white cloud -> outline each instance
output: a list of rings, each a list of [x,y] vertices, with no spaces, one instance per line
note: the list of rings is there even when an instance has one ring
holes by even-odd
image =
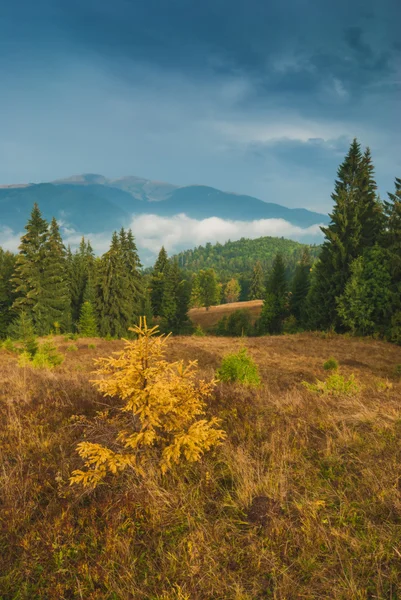
[[[0,245],[4,250],[8,250],[14,252],[17,250],[20,243],[20,238],[22,233],[17,234],[12,231],[9,227],[5,226],[0,226]]]
[[[321,243],[322,235],[318,224],[305,228],[298,227],[282,219],[265,219],[250,221],[234,221],[213,217],[199,220],[191,218],[184,214],[180,214],[170,217],[163,217],[155,215],[146,215],[134,216],[127,226],[131,228],[135,237],[141,260],[144,266],[152,263],[163,244],[170,255],[182,250],[210,243],[233,241],[243,238],[253,239],[264,236],[283,237],[307,243]],[[89,240],[96,254],[100,255],[109,250],[112,232],[90,233],[77,231],[60,223],[64,244],[74,250],[79,246],[82,236]],[[0,231],[0,246],[8,250],[17,251],[21,234],[17,234],[7,227],[2,227]]]
[[[162,217],[154,215],[143,215],[133,218],[131,225],[138,247],[145,249],[153,253],[157,253],[163,244],[167,251],[172,253],[184,248],[190,248],[210,242],[218,242],[223,243],[229,240],[237,240],[243,237],[252,239],[264,236],[284,237],[302,241],[311,241],[320,242],[322,235],[318,224],[304,229],[294,225],[282,219],[262,219],[249,222],[225,220],[217,217],[212,217],[200,220],[193,219],[183,214],[179,214],[172,217]]]

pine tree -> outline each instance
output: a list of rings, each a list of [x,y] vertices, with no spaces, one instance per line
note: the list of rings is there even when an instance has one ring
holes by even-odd
[[[128,284],[130,289],[132,305],[132,311],[131,322],[135,323],[141,313],[141,307],[143,302],[144,292],[141,271],[141,265],[134,237],[130,228],[126,234],[124,228],[122,228],[119,235],[125,266],[126,272],[128,279]]]
[[[340,325],[336,307],[336,299],[342,295],[350,275],[350,265],[361,254],[363,226],[359,219],[363,212],[363,206],[369,186],[367,186],[367,173],[371,176],[367,163],[367,157],[363,158],[361,152],[359,143],[354,139],[347,155],[338,170],[338,175],[332,197],[334,206],[329,227],[322,227],[325,238],[318,262],[315,267],[313,281],[308,299],[308,309],[311,328],[324,329]],[[366,225],[366,237],[370,228]]]
[[[384,202],[385,220],[385,229],[383,237],[383,244],[387,248],[389,255],[389,265],[391,277],[391,306],[392,320],[388,338],[393,342],[401,344],[401,179],[395,178],[395,193],[388,193],[389,201]]]
[[[46,300],[43,285],[43,275],[46,253],[46,244],[48,237],[48,224],[42,217],[41,213],[37,204],[35,203],[32,210],[30,218],[25,228],[26,232],[22,237],[16,262],[14,274],[12,278],[15,296],[16,298],[13,304],[13,309],[17,311],[25,310],[34,320],[34,325],[38,332],[46,312]]]
[[[296,319],[299,324],[303,323],[305,316],[305,305],[310,286],[311,258],[310,253],[308,248],[305,248],[300,262],[297,266],[295,272],[292,284],[290,303],[290,312]]]
[[[384,201],[385,221],[385,230],[383,236],[383,243],[390,253],[391,271],[393,280],[396,284],[401,282],[401,178],[395,178],[395,193],[388,193],[389,201]]]
[[[232,278],[226,285],[224,292],[224,295],[227,303],[230,303],[237,302],[239,298],[241,292],[241,288],[239,282],[234,278]]]
[[[253,269],[252,277],[249,296],[249,300],[258,300],[264,298],[265,292],[264,279],[264,275],[262,266],[260,261],[257,261]]]
[[[96,318],[95,313],[93,306],[90,302],[87,301],[82,304],[78,328],[79,332],[82,337],[98,337],[98,330]]]
[[[121,337],[127,334],[128,327],[132,325],[132,305],[131,290],[126,271],[125,261],[118,235],[114,231],[110,248],[101,258],[97,271],[96,290],[100,332],[102,336],[108,336]]]
[[[96,302],[95,277],[95,257],[90,242],[86,242],[83,236],[78,250],[73,255],[70,250],[67,251],[67,260],[69,276],[71,297],[71,311],[73,326],[76,328],[80,315],[81,308],[84,302],[89,301],[95,306]]]
[[[361,226],[360,241],[360,248],[358,254],[361,254],[364,248],[373,247],[377,241],[381,238],[384,222],[383,207],[377,196],[377,185],[374,176],[374,169],[371,156],[370,149],[366,147],[361,163],[361,176],[360,193],[357,200],[358,219]]]
[[[194,274],[192,278],[192,283],[190,301],[190,306],[198,308],[202,306],[201,288],[200,287],[199,274]]]
[[[163,246],[160,251],[154,267],[151,282],[151,302],[153,314],[155,316],[161,316],[161,309],[163,298],[164,286],[165,282],[164,273],[168,264],[168,256]]]
[[[354,260],[351,266],[351,276],[346,285],[344,293],[337,301],[339,314],[345,326],[351,329],[354,334],[369,335],[376,333],[384,334],[390,326],[391,296],[391,278],[387,251],[377,245],[365,251],[363,255]]]
[[[168,263],[165,268],[163,274],[164,281],[163,292],[160,314],[163,324],[163,328],[172,331],[175,327],[176,323],[177,301],[176,291],[180,282],[180,275],[177,262],[172,263]]]
[[[268,280],[265,298],[258,327],[261,333],[278,334],[282,332],[284,320],[288,311],[287,307],[288,299],[286,275],[286,268],[281,254],[278,254],[273,263],[273,269],[271,275]]]
[[[67,268],[66,251],[62,241],[57,221],[53,218],[50,225],[48,237],[45,243],[43,265],[43,277],[42,281],[43,299],[42,306],[34,306],[32,309],[37,332],[40,334],[47,334],[55,327],[57,328],[56,322],[63,331],[70,330],[70,311],[71,301]]]
[[[0,339],[6,337],[7,330],[13,318],[12,306],[15,299],[11,279],[15,268],[16,256],[10,252],[4,251],[0,246]]]
[[[32,357],[37,353],[38,346],[32,321],[28,314],[23,310],[21,310],[16,318],[9,327],[8,334],[11,338],[22,342],[24,351]]]

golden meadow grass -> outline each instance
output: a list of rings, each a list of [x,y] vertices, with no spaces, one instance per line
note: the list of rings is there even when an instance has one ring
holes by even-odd
[[[207,418],[218,417],[228,436],[222,445],[207,454],[201,462],[177,467],[164,476],[150,464],[143,478],[128,470],[116,477],[110,476],[93,492],[68,484],[71,472],[82,465],[75,446],[84,439],[106,445],[114,440],[113,420],[122,401],[103,397],[90,382],[94,359],[122,349],[123,342],[92,339],[75,339],[76,351],[66,351],[71,342],[55,337],[57,348],[65,356],[63,364],[50,371],[18,366],[17,355],[0,350],[0,599],[183,600],[397,599],[401,597],[401,378],[396,366],[401,364],[401,348],[373,340],[321,334],[301,334],[289,336],[240,339],[204,337],[175,337],[170,340],[167,359],[199,360],[199,378],[211,380],[224,355],[245,346],[259,368],[262,384],[259,388],[242,387],[237,384],[218,384],[207,406]],[[301,382],[313,383],[331,376],[322,366],[330,356],[339,361],[339,372],[348,380],[353,373],[361,391],[349,395],[319,394],[307,389]]]

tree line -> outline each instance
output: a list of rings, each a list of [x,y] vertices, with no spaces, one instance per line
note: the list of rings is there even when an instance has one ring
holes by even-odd
[[[277,334],[284,331],[321,330],[349,331],[359,335],[377,335],[401,344],[401,179],[395,179],[395,190],[383,203],[379,198],[369,149],[363,151],[355,139],[338,171],[333,194],[333,209],[328,226],[323,228],[324,242],[320,248],[304,246],[292,241],[270,238],[248,240],[196,249],[169,259],[163,247],[152,270],[143,270],[131,229],[113,233],[109,250],[96,258],[89,241],[83,239],[75,252],[64,246],[57,221],[46,222],[35,203],[17,254],[0,249],[0,337],[4,338],[30,323],[37,336],[53,332],[79,332],[82,336],[123,337],[141,314],[157,321],[163,330],[186,334],[192,330],[188,312],[190,307],[208,307],[223,302],[235,302],[244,298],[243,276],[234,277],[233,270],[239,259],[232,254],[235,243],[247,249],[243,260],[246,265],[246,299],[263,299],[262,313],[254,327],[244,315],[231,318],[231,330],[220,326],[220,333],[236,331],[258,334]],[[249,249],[256,244],[259,253],[263,248],[269,249],[265,258],[262,254],[250,264]],[[279,250],[272,259],[271,249]],[[232,269],[220,270],[231,263]],[[194,270],[195,263],[204,267]]]

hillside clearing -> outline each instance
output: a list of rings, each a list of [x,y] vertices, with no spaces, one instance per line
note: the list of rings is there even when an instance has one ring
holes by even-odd
[[[215,326],[220,319],[231,314],[235,311],[241,309],[245,309],[250,312],[253,323],[259,317],[263,304],[263,300],[251,300],[253,301],[236,302],[212,306],[208,310],[204,307],[200,308],[192,308],[188,313],[190,318],[196,325],[200,325],[205,330],[209,329]]]

